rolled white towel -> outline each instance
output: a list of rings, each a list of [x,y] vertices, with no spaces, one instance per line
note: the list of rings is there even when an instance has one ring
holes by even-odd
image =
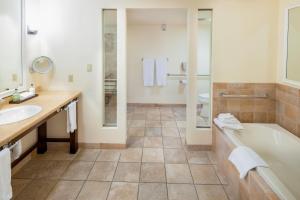
[[[214,122],[218,127],[222,129],[226,128],[234,130],[243,130],[244,128],[241,123],[225,123],[217,118],[216,119],[215,117]]]
[[[237,170],[239,171],[240,175],[240,179],[241,179],[245,178],[249,171],[257,167],[268,167],[268,166],[264,160],[254,151],[250,148],[245,146],[239,146],[232,151],[228,159],[230,161],[234,164]]]
[[[218,119],[226,119],[235,118],[234,115],[233,115],[230,113],[221,113],[218,115]]]

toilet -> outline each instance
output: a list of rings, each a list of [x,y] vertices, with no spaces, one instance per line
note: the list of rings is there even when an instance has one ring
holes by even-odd
[[[200,115],[201,117],[208,118],[210,114],[210,98],[209,93],[201,93],[198,95],[198,99],[199,103],[201,106],[202,107]]]

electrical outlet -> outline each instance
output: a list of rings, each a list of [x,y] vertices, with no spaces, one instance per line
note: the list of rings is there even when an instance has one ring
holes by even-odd
[[[73,82],[74,80],[74,78],[72,74],[71,73],[68,77],[68,82]]]
[[[93,65],[91,64],[87,64],[87,72],[92,72],[93,70]]]
[[[17,74],[13,73],[15,74],[12,74],[12,81],[16,82],[18,79],[18,78]]]

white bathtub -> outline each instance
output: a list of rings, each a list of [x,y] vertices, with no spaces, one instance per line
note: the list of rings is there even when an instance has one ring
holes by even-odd
[[[254,123],[248,124],[244,124],[245,130],[237,132],[226,130],[224,132],[232,141],[236,146],[245,145],[251,148],[263,158],[268,164],[270,168],[259,167],[257,170],[260,175],[278,196],[281,200],[300,200],[300,139],[278,125],[276,124],[262,124]]]

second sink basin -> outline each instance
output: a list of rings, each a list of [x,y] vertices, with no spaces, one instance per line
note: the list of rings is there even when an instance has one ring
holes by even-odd
[[[2,125],[14,123],[27,119],[39,113],[43,109],[39,106],[33,105],[23,105],[25,106],[20,106],[8,109],[0,110],[0,125]]]

